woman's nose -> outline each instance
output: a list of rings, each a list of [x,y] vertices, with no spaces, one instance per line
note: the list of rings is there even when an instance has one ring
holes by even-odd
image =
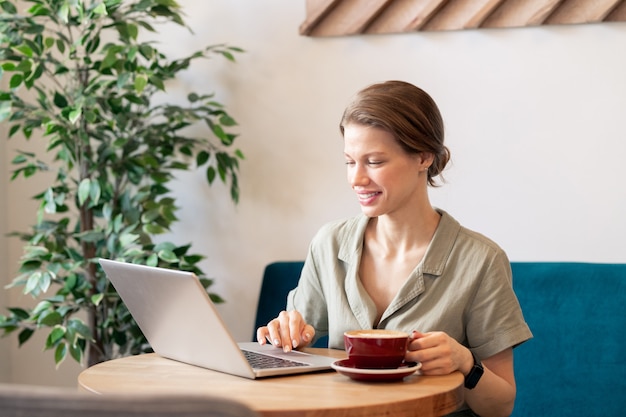
[[[368,177],[365,169],[360,165],[356,164],[349,173],[349,183],[353,186],[359,186],[366,185],[369,181],[369,177]]]

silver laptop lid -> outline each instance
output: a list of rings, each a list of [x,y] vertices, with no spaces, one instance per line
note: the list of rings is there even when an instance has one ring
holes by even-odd
[[[237,344],[228,330],[199,280],[193,273],[101,259],[100,264],[155,352],[163,357],[214,370],[249,378],[307,372],[329,368],[334,359],[326,357],[292,352],[286,355],[281,350],[268,345],[260,346],[256,343]],[[240,345],[249,348],[292,360],[310,362],[310,366],[302,367],[255,370],[249,365],[241,350]]]

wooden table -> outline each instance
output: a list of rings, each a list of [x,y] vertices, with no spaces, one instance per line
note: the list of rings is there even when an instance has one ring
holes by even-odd
[[[297,416],[363,417],[388,415],[396,417],[409,416],[431,417],[444,415],[457,409],[463,403],[463,376],[459,373],[443,376],[426,376],[415,374],[397,382],[358,382],[336,372],[327,372],[252,380],[209,370],[166,359],[152,353],[122,358],[98,364],[82,371],[77,378],[80,390],[101,394],[118,393],[152,394],[157,393],[178,394],[208,394],[225,397],[245,403],[263,416],[274,417]],[[308,349],[315,352],[341,358],[345,358],[345,352],[326,349]]]

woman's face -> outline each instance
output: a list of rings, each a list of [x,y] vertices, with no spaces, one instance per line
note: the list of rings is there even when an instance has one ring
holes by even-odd
[[[344,126],[344,152],[346,161],[348,181],[355,192],[364,214],[370,217],[392,214],[403,208],[410,208],[422,198],[421,190],[426,191],[426,183],[427,171],[430,161],[423,158],[422,154],[412,155],[407,154],[391,134],[383,129],[354,123]]]

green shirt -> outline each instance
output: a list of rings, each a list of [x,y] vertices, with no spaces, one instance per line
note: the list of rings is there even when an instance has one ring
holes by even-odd
[[[464,228],[446,212],[438,210],[442,217],[423,259],[415,268],[382,315],[377,327],[407,331],[417,330],[421,332],[443,331],[473,351],[479,358],[483,359],[528,340],[532,335],[525,321],[517,298],[512,288],[512,275],[509,261],[505,253],[497,244],[480,234]],[[289,292],[287,310],[297,309],[315,329],[317,338],[328,334],[330,348],[344,349],[343,334],[347,330],[372,328],[377,314],[375,305],[361,284],[358,273],[363,244],[364,232],[369,218],[362,214],[349,219],[333,222],[322,227],[312,241],[297,288]]]

